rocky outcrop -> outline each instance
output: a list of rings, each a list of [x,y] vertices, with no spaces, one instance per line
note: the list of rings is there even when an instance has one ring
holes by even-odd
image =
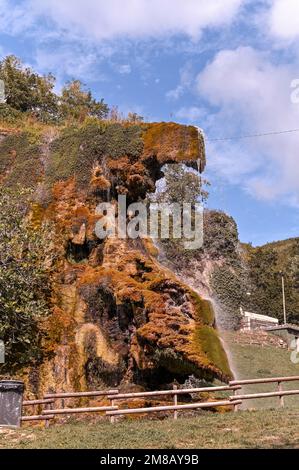
[[[126,194],[129,203],[144,198],[147,192],[154,190],[156,180],[161,177],[161,168],[166,163],[182,162],[203,169],[205,164],[204,143],[196,128],[169,123],[160,123],[136,125],[92,122],[78,129],[72,128],[42,134],[35,138],[25,133],[7,137],[0,145],[0,168],[2,175],[2,184],[12,186],[18,181],[34,189],[35,198],[31,208],[30,223],[35,229],[44,224],[51,224],[52,255],[48,252],[46,257],[52,282],[52,312],[43,324],[48,336],[42,341],[43,362],[26,370],[28,387],[35,393],[53,390],[82,390],[95,387],[117,386],[132,383],[149,388],[171,383],[175,379],[182,382],[191,374],[200,378],[228,380],[231,376],[228,360],[217,332],[211,306],[158,262],[157,251],[149,238],[136,240],[116,238],[98,239],[95,234],[95,225],[99,217],[95,210],[98,202],[111,201],[117,211],[117,194]],[[25,167],[27,177],[22,173]]]

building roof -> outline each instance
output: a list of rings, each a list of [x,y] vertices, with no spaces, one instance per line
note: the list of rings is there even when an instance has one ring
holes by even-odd
[[[266,322],[277,324],[278,324],[278,319],[276,318],[264,315],[258,314],[251,312],[243,312],[244,316],[253,320],[261,321]]]

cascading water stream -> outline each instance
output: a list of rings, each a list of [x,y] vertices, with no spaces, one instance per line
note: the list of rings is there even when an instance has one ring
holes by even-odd
[[[217,327],[223,347],[226,353],[230,367],[235,379],[239,378],[238,377],[237,369],[233,359],[232,354],[228,345],[224,338],[223,333],[221,328]],[[209,301],[213,311],[216,322],[216,327],[221,321],[222,309],[221,309],[216,300],[210,297],[206,297],[205,299]]]

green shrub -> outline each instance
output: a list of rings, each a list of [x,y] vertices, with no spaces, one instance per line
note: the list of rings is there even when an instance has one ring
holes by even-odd
[[[22,113],[14,108],[7,104],[0,104],[0,120],[6,122],[10,124],[15,124],[19,122],[22,118]]]
[[[48,275],[44,267],[44,258],[47,251],[46,232],[40,231],[34,231],[25,224],[25,216],[29,207],[31,191],[18,189],[6,189],[2,187],[0,191],[0,307],[1,314],[0,323],[0,339],[5,342],[6,362],[1,368],[1,372],[12,371],[28,364],[33,364],[41,359],[42,355],[41,341],[43,336],[42,330],[39,326],[39,321],[49,314],[49,298],[50,292]]]
[[[40,146],[36,143],[32,144],[31,140],[37,142],[38,138],[29,134],[24,132],[24,133],[7,136],[0,144],[0,174],[5,174],[4,186],[15,187],[19,185],[24,188],[34,188],[41,179],[43,170],[40,158]]]

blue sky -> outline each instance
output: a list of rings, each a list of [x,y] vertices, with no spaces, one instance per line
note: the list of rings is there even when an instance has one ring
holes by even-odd
[[[299,231],[299,133],[282,134],[249,139],[225,141],[208,141],[214,138],[230,137],[299,128],[299,103],[291,100],[291,82],[299,77],[299,0],[109,0],[0,0],[0,53],[2,57],[12,52],[41,73],[53,72],[57,79],[57,90],[68,79],[79,78],[92,90],[96,97],[103,98],[110,105],[117,105],[122,112],[136,111],[148,120],[172,120],[201,127],[207,138],[207,164],[206,176],[211,182],[209,207],[226,210],[238,223],[241,240],[257,245],[270,241],[297,236]]]

